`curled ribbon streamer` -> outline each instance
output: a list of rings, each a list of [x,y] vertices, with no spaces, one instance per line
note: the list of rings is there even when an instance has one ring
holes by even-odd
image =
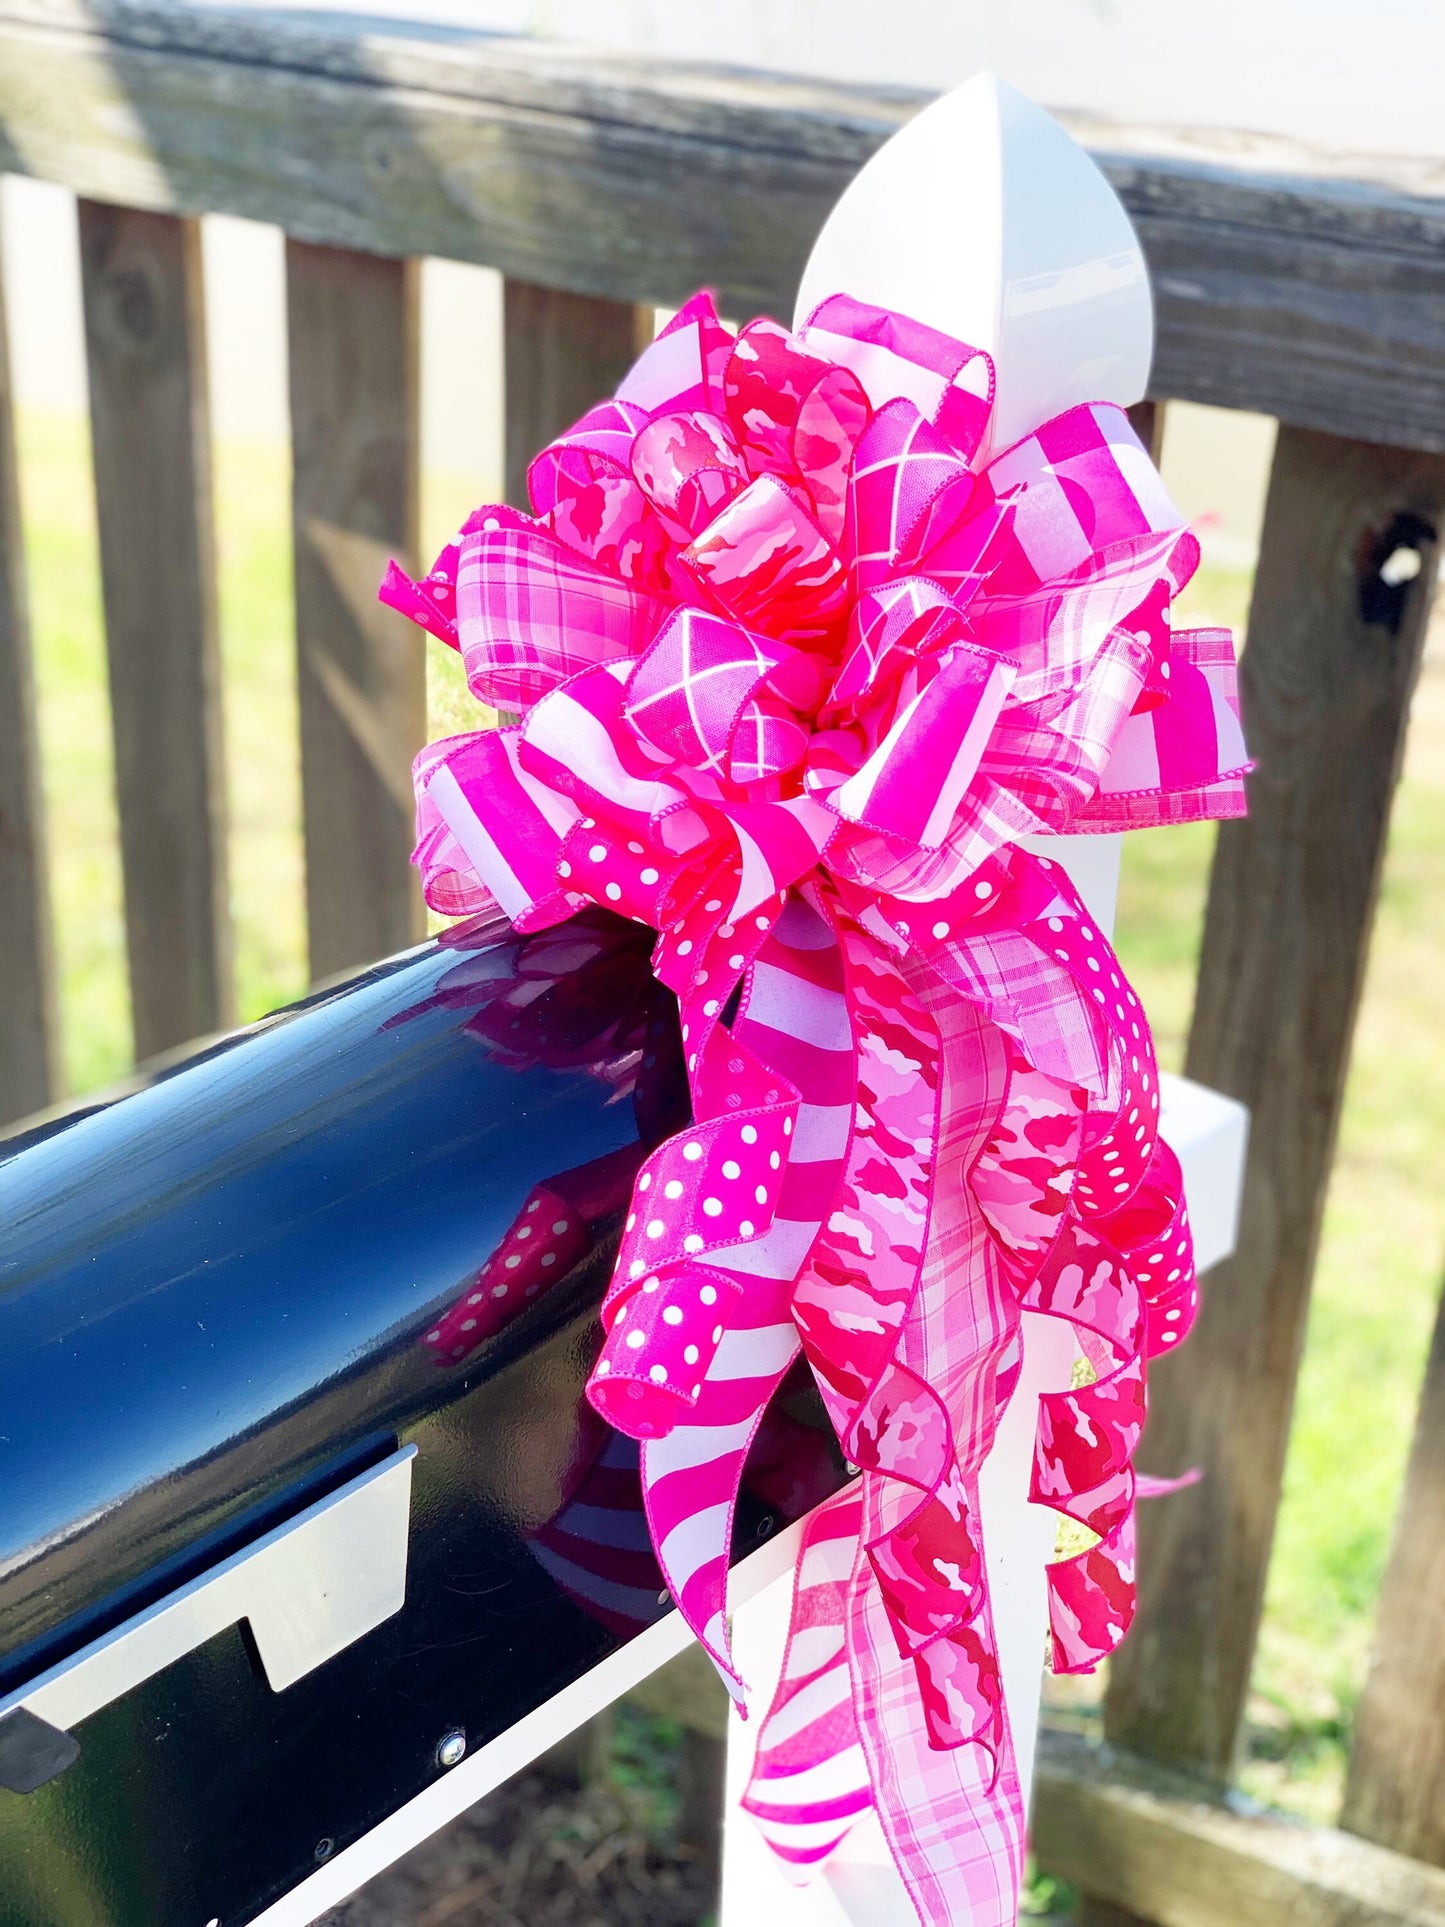
[[[741,1699],[725,1633],[726,1575],[739,1476],[770,1397],[802,1347],[858,1480],[809,1521],[783,1678],[763,1726],[747,1803],[785,1863],[806,1872],[871,1801],[923,1922],[1014,1919],[1023,1820],[986,1587],[976,1479],[1019,1371],[1022,1310],[1067,1320],[1095,1376],[1041,1400],[1031,1497],[1088,1526],[1096,1542],[1048,1570],[1055,1667],[1084,1670],[1116,1646],[1133,1614],[1133,1452],[1144,1419],[1144,1360],[1184,1337],[1196,1299],[1178,1166],[1158,1136],[1158,1070],[1139,1001],[1061,868],[1016,847],[1024,837],[1240,815],[1246,762],[1227,633],[1171,630],[1168,608],[1199,555],[1120,408],[1082,404],[977,467],[994,391],[989,357],[914,321],[837,295],[793,334],[765,319],[732,334],[703,295],[680,310],[617,390],[536,458],[528,477],[535,515],[480,509],[420,584],[391,569],[381,595],[459,651],[478,699],[525,712],[518,727],[434,743],[417,759],[418,861],[432,907],[454,914],[500,905],[521,932],[547,929],[595,903],[658,931],[652,968],[678,1000],[694,1122],[652,1150],[637,1173],[588,1396],[611,1426],[641,1442],[641,1485],[657,1559],[681,1610]]]

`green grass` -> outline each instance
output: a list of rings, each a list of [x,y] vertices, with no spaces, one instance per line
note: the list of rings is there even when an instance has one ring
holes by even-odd
[[[1436,1170],[1445,1142],[1445,1034],[1436,977],[1445,943],[1445,662],[1429,664],[1416,704],[1405,776],[1395,812],[1379,923],[1356,1044],[1300,1383],[1254,1694],[1249,1788],[1318,1818],[1334,1812],[1351,1709],[1363,1676],[1372,1608],[1388,1543],[1439,1276],[1442,1243]],[[22,470],[62,985],[65,1066],[72,1089],[89,1089],[123,1070],[130,1054],[119,871],[88,450],[82,421],[30,413],[20,420]],[[216,460],[226,721],[233,828],[231,860],[240,1012],[250,1018],[305,989],[286,457],[277,447],[226,446]],[[1207,825],[1132,838],[1126,848],[1118,944],[1151,1009],[1164,1062],[1182,1062],[1213,832]],[[428,651],[432,733],[468,727],[477,715],[454,661],[436,645]],[[1193,616],[1241,624],[1248,585],[1243,578],[1204,571],[1190,594]],[[436,547],[485,487],[446,477],[427,488],[428,543]]]
[[[117,1074],[129,1062],[129,1003],[123,962],[124,934],[95,528],[84,424],[72,418],[22,414],[18,426],[27,555],[62,1008],[65,1074],[71,1089],[83,1091]]]

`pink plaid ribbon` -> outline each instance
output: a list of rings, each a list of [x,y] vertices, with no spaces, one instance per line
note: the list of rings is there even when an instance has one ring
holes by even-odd
[[[641,1481],[656,1555],[680,1608],[740,1698],[725,1631],[726,1574],[739,1475],[766,1404],[802,1346],[858,1480],[810,1522],[782,1685],[763,1726],[748,1804],[782,1859],[804,1872],[874,1803],[922,1921],[1013,1921],[1023,1818],[988,1606],[977,1476],[1017,1376],[1023,1308],[1068,1319],[1096,1373],[1092,1384],[1041,1401],[1033,1498],[1090,1526],[1098,1542],[1049,1570],[1055,1667],[1086,1670],[1118,1643],[1132,1615],[1133,1450],[1143,1423],[1145,1356],[1180,1341],[1194,1312],[1193,1267],[1176,1163],[1157,1137],[1158,1077],[1143,1011],[1061,868],[1020,852],[1018,837],[1241,814],[1246,763],[1227,634],[1171,631],[1168,608],[1199,556],[1122,410],[1084,404],[976,468],[994,390],[988,357],[904,317],[832,296],[795,335],[764,319],[732,334],[701,295],[679,312],[617,391],[538,457],[529,476],[535,515],[479,510],[421,584],[391,568],[382,596],[460,651],[479,699],[525,710],[520,726],[433,743],[418,760],[419,863],[432,906],[451,914],[499,904],[523,931],[544,929],[595,903],[659,931],[652,967],[679,1003],[694,1119],[638,1169],[588,1396],[613,1427],[641,1442]]]

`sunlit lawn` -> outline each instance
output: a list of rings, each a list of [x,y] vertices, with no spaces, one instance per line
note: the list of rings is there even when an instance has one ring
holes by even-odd
[[[1355,1054],[1302,1375],[1256,1684],[1256,1751],[1247,1773],[1252,1789],[1328,1818],[1338,1794],[1342,1734],[1362,1676],[1373,1600],[1385,1556],[1443,1250],[1437,1167],[1445,1141],[1445,1031],[1438,991],[1439,958],[1445,954],[1445,660],[1429,665],[1416,706],[1406,776],[1396,811],[1381,916]],[[93,522],[83,423],[30,413],[21,420],[23,478],[61,967],[66,1070],[72,1089],[88,1089],[122,1071],[130,1058],[120,893]],[[302,992],[305,981],[285,453],[274,446],[228,446],[218,456],[221,591],[240,1015],[250,1018]],[[1180,1064],[1188,1019],[1212,830],[1190,828],[1131,839],[1125,864],[1118,945],[1151,1006],[1165,1062]],[[431,648],[432,732],[466,726],[470,701],[444,651]],[[438,543],[485,488],[447,477],[428,488],[428,542]],[[1192,591],[1195,614],[1240,623],[1248,586],[1241,577],[1213,574]]]

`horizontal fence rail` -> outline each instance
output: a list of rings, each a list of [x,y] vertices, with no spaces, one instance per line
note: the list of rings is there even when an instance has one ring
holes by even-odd
[[[921,93],[635,61],[523,40],[443,29],[239,16],[184,6],[0,0],[0,170],[35,173],[84,193],[177,213],[224,212],[276,223],[303,240],[391,256],[435,255],[490,265],[521,281],[622,301],[674,306],[701,284],[714,286],[726,313],[787,313],[809,246],[834,198],[876,147],[928,99]],[[1281,141],[1119,126],[1062,115],[1107,173],[1135,221],[1153,272],[1159,321],[1155,382],[1160,395],[1262,412],[1303,427],[1417,448],[1445,450],[1445,168],[1324,155]]]
[[[422,651],[373,595],[387,553],[417,561],[419,256],[491,265],[504,274],[505,494],[522,505],[528,459],[619,376],[659,307],[711,285],[726,313],[789,315],[802,262],[828,208],[858,167],[926,98],[911,92],[612,58],[539,42],[438,29],[74,0],[0,0],[0,169],[56,181],[78,194],[96,479],[137,1053],[158,1051],[231,1020],[231,991],[203,300],[195,218],[214,211],[273,222],[287,234],[297,661],[311,974],[320,978],[410,942],[423,925],[411,870],[409,764],[425,726]],[[1445,167],[1328,157],[1273,140],[1120,127],[1064,117],[1114,182],[1137,225],[1155,278],[1159,348],[1138,431],[1156,448],[1171,398],[1257,411],[1280,421],[1243,667],[1246,728],[1259,761],[1248,820],[1223,826],[1211,886],[1188,1068],[1255,1110],[1239,1253],[1215,1274],[1188,1354],[1159,1368],[1146,1462],[1161,1473],[1201,1464],[1204,1481],[1143,1515],[1140,1624],[1114,1669],[1105,1730],[1118,1755],[1051,1740],[1043,1755],[1034,1835],[1041,1858],[1084,1888],[1090,1921],[1443,1923],[1445,1772],[1438,1713],[1445,1647],[1417,1613],[1445,1585],[1445,1337],[1435,1346],[1339,1833],[1266,1824],[1221,1805],[1239,1750],[1314,1262],[1400,758],[1433,589],[1445,501]],[[32,1111],[57,1094],[55,998],[24,573],[0,314],[0,1121]]]
[[[1033,1833],[1034,1850],[1050,1868],[1102,1896],[1091,1911],[1102,1923],[1151,1922],[1161,1927],[1445,1927],[1445,1872],[1334,1829],[1318,1828],[1222,1801],[1209,1790],[1136,1756],[1104,1750],[1069,1735],[1045,1733],[1039,1752]]]

